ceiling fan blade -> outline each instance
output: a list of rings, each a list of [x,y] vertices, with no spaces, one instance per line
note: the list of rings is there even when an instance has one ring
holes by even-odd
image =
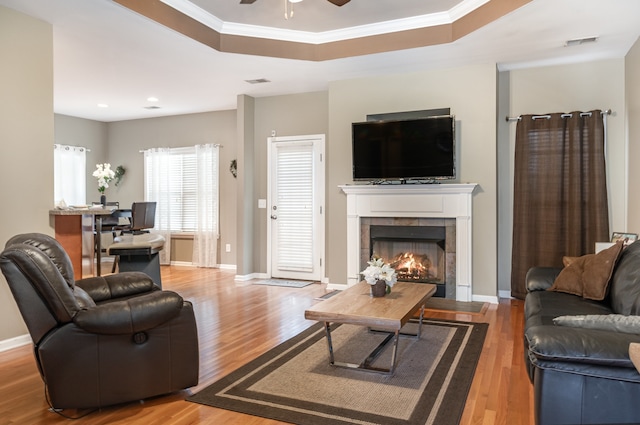
[[[327,0],[331,3],[337,6],[342,6],[349,2],[351,0]]]
[[[241,4],[252,4],[257,0],[241,0],[240,3]]]

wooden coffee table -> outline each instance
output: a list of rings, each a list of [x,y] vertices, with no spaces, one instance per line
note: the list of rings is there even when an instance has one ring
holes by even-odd
[[[393,287],[391,293],[379,298],[370,297],[370,285],[363,281],[319,303],[304,311],[306,319],[324,322],[329,352],[329,363],[334,366],[359,369],[392,375],[396,370],[398,341],[400,336],[411,336],[420,339],[425,302],[436,292],[436,286],[432,284],[397,282]],[[330,326],[330,322],[364,326],[375,332],[385,332],[387,336],[362,363],[358,364],[336,362],[334,357]],[[391,365],[389,369],[370,366],[371,364],[391,340],[393,343]],[[401,329],[420,309],[420,318],[417,334],[402,333]]]

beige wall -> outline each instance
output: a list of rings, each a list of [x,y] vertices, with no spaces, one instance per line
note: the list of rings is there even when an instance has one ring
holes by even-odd
[[[628,174],[628,183],[627,200],[628,198],[627,231],[640,234],[640,168],[638,165],[640,162],[640,38],[634,45],[627,55],[625,63],[625,81],[627,110],[628,154],[626,157]]]
[[[0,99],[0,139],[4,152],[0,157],[0,180],[2,184],[2,207],[0,211],[0,248],[11,237],[18,233],[35,232],[54,234],[49,224],[48,210],[53,207],[53,154],[54,132],[53,109],[53,29],[49,24],[0,6]],[[27,332],[4,277],[0,275],[0,341],[22,335]]]
[[[255,124],[254,128],[255,154],[254,172],[255,186],[255,196],[252,203],[252,207],[254,211],[254,272],[266,273],[267,269],[267,226],[269,222],[266,209],[257,209],[258,199],[267,199],[267,138],[271,136],[273,131],[280,137],[328,133],[328,92],[314,92],[310,93],[260,98],[255,98]],[[328,221],[326,225],[330,228]]]
[[[500,104],[507,106],[499,111],[498,118],[504,120],[505,116],[515,117],[521,114],[540,114],[556,112],[586,111],[594,109],[611,109],[614,113],[607,118],[607,160],[611,231],[627,231],[626,218],[626,179],[627,167],[626,154],[627,146],[625,128],[626,107],[625,102],[625,59],[616,59],[577,64],[545,67],[511,71],[508,76],[508,102]],[[508,139],[503,137],[499,140],[498,149],[509,163],[500,162],[500,189],[501,201],[498,213],[501,254],[499,258],[499,289],[510,293],[512,215],[513,167],[515,132],[516,122],[508,123],[499,120],[499,126],[509,126]]]
[[[211,112],[107,123],[108,140],[106,158],[113,168],[121,165],[127,170],[119,187],[111,186],[106,190],[107,200],[119,201],[121,206],[125,207],[144,198],[143,157],[141,150],[156,147],[176,147],[193,146],[197,144],[214,143],[222,145],[220,152],[220,234],[218,254],[218,263],[226,265],[236,264],[237,245],[236,240],[236,217],[235,208],[236,202],[237,180],[231,175],[229,168],[231,160],[236,158],[236,110]],[[177,251],[172,253],[172,260],[191,262],[191,251],[182,242],[177,245]],[[226,244],[231,244],[231,252],[227,253],[224,248]],[[96,165],[88,162],[88,168],[93,169]],[[97,188],[94,193],[98,195]]]
[[[329,140],[327,151],[327,221],[330,225],[327,230],[327,274],[331,282],[344,283],[347,277],[346,252],[346,197],[337,186],[352,182],[351,167],[351,123],[365,120],[367,114],[408,111],[449,107],[456,118],[456,136],[458,143],[458,181],[480,184],[473,198],[473,293],[476,299],[496,296],[496,204],[496,70],[493,64],[483,65],[335,82],[329,86]]]

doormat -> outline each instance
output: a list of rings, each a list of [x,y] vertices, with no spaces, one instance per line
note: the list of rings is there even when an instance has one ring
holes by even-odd
[[[424,319],[421,338],[400,338],[397,367],[394,376],[333,367],[329,363],[325,332],[321,323],[316,323],[298,335],[276,347],[187,399],[192,402],[289,423],[311,425],[379,424],[384,425],[457,425],[462,414],[489,324],[431,319]],[[335,327],[332,336],[336,360],[359,364],[385,336],[369,332],[363,327],[343,324]],[[385,349],[371,366],[389,366],[392,349]],[[405,327],[406,332],[416,332],[418,322],[413,318]]]
[[[279,286],[300,288],[305,287],[313,283],[313,281],[288,280],[280,279],[266,279],[264,280],[259,280],[251,283],[257,285]]]

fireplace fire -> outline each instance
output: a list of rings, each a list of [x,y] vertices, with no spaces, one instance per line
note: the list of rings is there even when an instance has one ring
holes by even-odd
[[[370,243],[370,258],[381,258],[397,271],[398,281],[421,283],[433,283],[439,287],[439,296],[444,296],[446,279],[445,267],[446,261],[445,248],[446,228],[442,226],[401,226],[371,225],[369,229]]]
[[[396,256],[389,261],[391,267],[395,269],[398,277],[398,281],[404,281],[425,283],[437,281],[437,277],[432,268],[432,263],[427,255],[422,255],[410,252],[404,252]]]

